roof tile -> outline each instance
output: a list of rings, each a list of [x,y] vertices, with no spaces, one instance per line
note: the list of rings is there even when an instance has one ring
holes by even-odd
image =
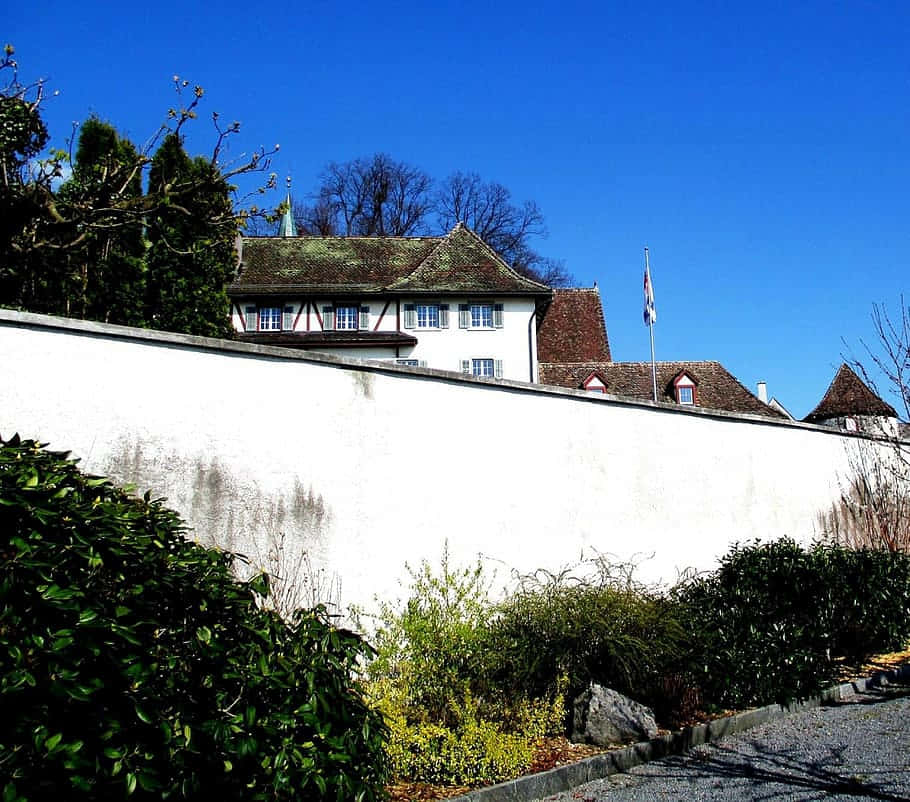
[[[365,293],[388,291],[403,293],[450,292],[519,294],[549,296],[549,287],[525,278],[513,270],[475,234],[462,224],[458,224],[446,237],[259,237],[243,239],[240,273],[227,290],[233,296],[248,294],[285,294],[289,292]]]
[[[611,357],[602,305],[599,291],[596,286],[591,288],[554,289],[552,300],[538,328],[538,358],[540,362],[558,363],[609,362]]]
[[[884,401],[870,389],[848,365],[843,362],[819,404],[803,420],[814,423],[834,418],[852,415],[892,417],[897,418],[896,410]]]
[[[717,361],[669,361],[656,363],[658,392],[658,401],[665,403],[676,403],[673,380],[683,371],[697,383],[698,407],[741,413],[757,414],[775,418],[785,418],[783,414],[762,402],[755,396]],[[605,382],[608,394],[648,401],[653,400],[652,370],[650,362],[590,362],[573,363],[540,363],[539,370],[541,383],[580,389],[583,382],[592,373],[597,373]]]

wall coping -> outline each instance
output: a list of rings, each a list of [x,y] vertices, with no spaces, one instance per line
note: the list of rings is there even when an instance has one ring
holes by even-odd
[[[343,369],[383,374],[409,378],[427,379],[470,386],[489,391],[562,397],[579,402],[640,409],[660,414],[699,416],[715,420],[810,431],[833,436],[890,443],[894,441],[884,436],[860,432],[850,432],[823,425],[766,417],[760,415],[694,407],[683,407],[673,404],[641,400],[601,393],[507,379],[476,378],[454,371],[394,364],[378,360],[363,359],[250,343],[41,314],[0,308],[0,327],[36,329],[66,332],[76,335],[147,343],[153,345],[282,361],[299,361]]]

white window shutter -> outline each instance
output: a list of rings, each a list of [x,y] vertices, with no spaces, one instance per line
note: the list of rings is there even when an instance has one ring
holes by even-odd
[[[258,328],[258,321],[257,306],[246,306],[244,312],[244,326],[246,331],[256,331]]]
[[[415,304],[404,304],[404,329],[412,329],[416,327],[416,309]]]
[[[503,375],[503,364],[502,360],[494,360],[494,378],[501,379]]]
[[[359,330],[369,330],[370,324],[370,306],[361,306],[359,313]]]
[[[335,326],[334,315],[334,308],[331,306],[323,306],[323,331],[329,331],[334,330]]]
[[[439,304],[439,328],[449,328],[449,304]]]
[[[419,360],[418,362],[418,366],[422,368],[428,367],[427,366],[427,361],[425,360]]]
[[[470,328],[471,320],[469,304],[459,304],[459,328]]]
[[[494,328],[503,328],[503,304],[493,304],[493,324]]]
[[[285,331],[289,331],[293,330],[294,324],[294,306],[285,306],[283,312],[282,324],[281,328]]]
[[[472,375],[472,364],[470,358],[465,360],[461,360],[461,372],[465,374]]]

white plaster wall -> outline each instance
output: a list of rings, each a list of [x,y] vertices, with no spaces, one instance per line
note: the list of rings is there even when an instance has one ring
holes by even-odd
[[[496,384],[408,368],[386,368],[235,344],[213,347],[217,342],[2,311],[0,317],[4,378],[0,386],[0,433],[36,437],[81,456],[85,467],[166,496],[196,529],[197,536],[257,557],[265,552],[268,533],[284,532],[328,572],[342,577],[341,602],[370,606],[373,596],[398,596],[405,563],[437,562],[446,540],[456,561],[471,561],[480,553],[500,568],[501,585],[511,570],[557,569],[594,550],[623,559],[640,558],[642,579],[671,582],[682,568],[710,568],[734,541],[790,535],[807,542],[815,533],[817,514],[831,504],[848,469],[847,446],[859,441],[819,427],[761,422],[612,400],[600,394],[546,389],[517,383]]]
[[[442,297],[427,299],[432,303],[449,303],[449,327],[444,329],[403,329],[403,319],[400,330],[417,338],[417,346],[400,348],[399,357],[425,361],[428,367],[459,372],[461,359],[490,358],[503,360],[503,378],[519,381],[537,381],[536,332],[535,303],[533,299],[492,299],[488,302],[503,303],[503,327],[498,329],[459,329],[458,304],[471,303],[470,297]],[[391,302],[382,318],[385,301],[369,300],[356,305],[370,307],[370,330],[399,331],[396,309],[403,309],[405,303],[418,302],[414,297]],[[339,356],[382,359],[395,356],[394,349],[345,349],[326,350]],[[332,298],[312,301],[309,308],[309,331],[321,331],[316,309],[321,316],[323,307],[332,305]],[[233,304],[232,323],[236,332],[244,331],[244,322],[240,315],[249,301],[241,300]],[[303,303],[303,313],[297,317],[296,331],[307,331],[307,309]],[[282,307],[290,305],[298,312],[301,308],[300,300],[278,303]]]

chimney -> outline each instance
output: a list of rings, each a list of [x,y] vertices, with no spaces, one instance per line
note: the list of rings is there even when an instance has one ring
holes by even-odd
[[[768,403],[767,387],[766,382],[760,380],[757,384],[757,395],[760,401],[766,404]]]

